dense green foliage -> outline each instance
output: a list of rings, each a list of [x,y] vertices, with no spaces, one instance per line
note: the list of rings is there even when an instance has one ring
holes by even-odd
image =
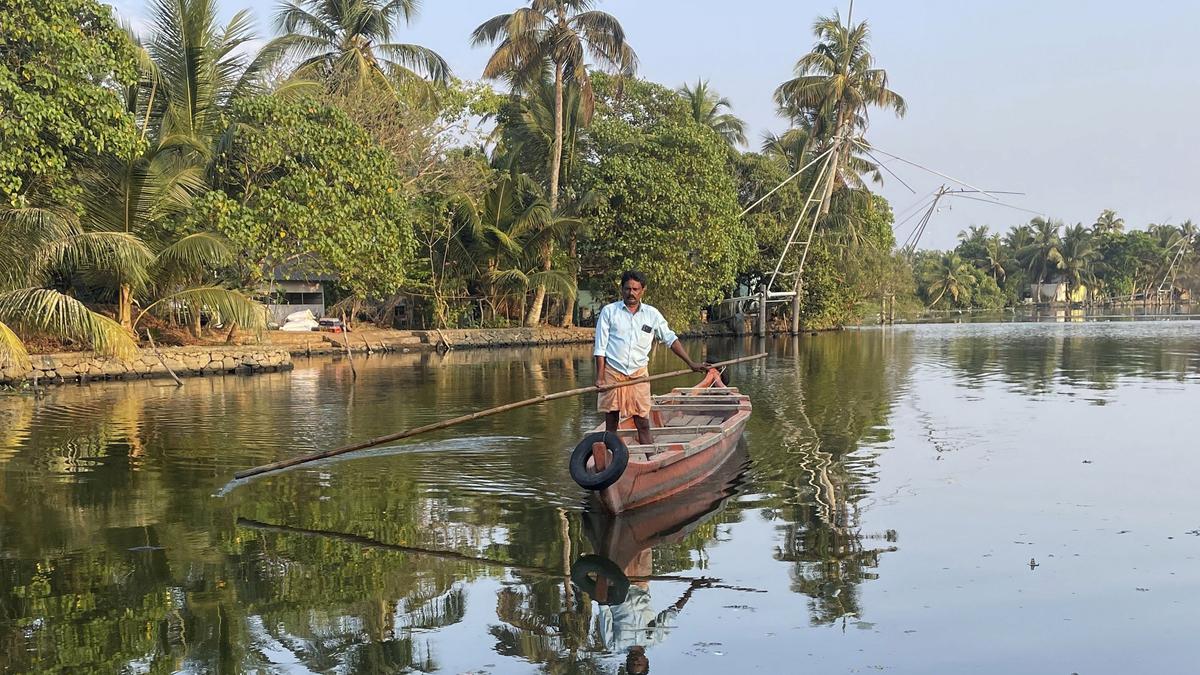
[[[225,234],[243,251],[247,274],[252,278],[279,266],[295,269],[298,274],[333,275],[347,291],[364,299],[377,289],[398,287],[404,283],[414,250],[414,237],[401,180],[390,157],[342,112],[311,100],[289,102],[267,96],[239,101],[232,113],[238,125],[228,149],[216,160],[221,191],[209,192],[198,209],[200,222]]]
[[[992,309],[1028,302],[1056,301],[1077,303],[1147,301],[1170,302],[1184,293],[1200,292],[1200,233],[1190,220],[1179,226],[1150,224],[1146,230],[1123,231],[1124,221],[1106,209],[1090,228],[1080,224],[1070,226],[1040,218],[1012,227],[1006,235],[992,234],[987,226],[973,226],[959,235],[960,242],[953,252],[922,251],[913,264],[920,296],[930,307]],[[1062,295],[1049,296],[1058,284],[1063,284]]]
[[[5,203],[18,208],[42,199],[69,206],[79,194],[73,180],[75,163],[114,150],[124,151],[138,144],[132,118],[108,85],[133,83],[136,75],[133,47],[107,7],[94,0],[10,0],[0,11],[0,193]]]
[[[614,292],[622,270],[636,267],[649,275],[651,282],[648,298],[672,321],[686,325],[697,320],[696,310],[719,299],[722,291],[731,289],[740,265],[749,257],[753,240],[750,232],[739,219],[735,184],[728,170],[726,148],[722,138],[710,128],[694,120],[680,97],[670,89],[644,81],[626,81],[617,97],[614,83],[606,78],[597,82],[598,112],[589,133],[588,155],[597,158],[584,169],[586,186],[603,196],[595,212],[593,240],[590,250],[596,265],[592,277],[600,288]]]

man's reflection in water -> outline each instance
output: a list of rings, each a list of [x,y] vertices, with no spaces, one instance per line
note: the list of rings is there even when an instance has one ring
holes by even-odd
[[[646,675],[649,671],[649,661],[645,654],[644,646],[635,646],[630,648],[626,660],[626,671],[627,675]]]
[[[599,625],[602,638],[607,649],[614,652],[627,650],[636,646],[646,647],[661,644],[675,625],[675,619],[691,597],[695,589],[712,583],[702,580],[692,581],[687,589],[675,603],[656,613],[650,594],[648,581],[631,582],[625,600],[619,604],[608,605],[602,604],[599,613]],[[638,554],[623,571],[627,577],[646,577],[652,574],[652,549],[646,549]]]

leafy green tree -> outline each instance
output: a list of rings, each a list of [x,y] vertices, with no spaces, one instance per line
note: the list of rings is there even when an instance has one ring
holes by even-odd
[[[972,272],[973,280],[970,285],[969,303],[972,308],[987,309],[1000,309],[1006,304],[1006,298],[1004,292],[996,282],[994,278],[985,271],[976,267]]]
[[[60,265],[67,257],[77,265],[111,259],[116,246],[127,256],[145,253],[127,242],[84,236],[81,216],[83,191],[77,179],[92,157],[116,149],[137,148],[139,141],[133,117],[127,114],[115,87],[133,83],[137,77],[135,50],[108,7],[90,0],[12,1],[0,13],[0,268],[0,363],[25,363],[27,352],[19,334],[47,333],[89,344],[103,353],[131,353],[136,345],[120,326],[54,285]]]
[[[589,133],[588,156],[597,158],[583,169],[587,186],[602,196],[594,217],[595,233],[585,261],[598,289],[612,293],[622,269],[639,268],[650,276],[649,300],[677,324],[687,325],[696,320],[696,314],[732,285],[741,264],[751,255],[752,235],[738,216],[737,189],[728,170],[727,149],[722,140],[691,118],[685,104],[674,91],[642,80],[626,80],[619,95],[616,81],[597,74],[598,113]]]
[[[582,119],[585,124],[590,121],[594,107],[593,87],[587,67],[588,54],[602,66],[612,67],[630,76],[636,71],[637,56],[625,39],[625,33],[618,20],[609,14],[591,8],[595,0],[530,0],[530,5],[492,18],[476,28],[471,37],[473,45],[498,44],[484,70],[485,79],[508,78],[516,89],[545,81],[547,67],[551,68],[555,94],[554,115],[554,145],[549,157],[549,207],[556,213],[559,209],[559,192],[564,143],[564,90],[573,82],[579,89]],[[526,325],[536,325],[541,319],[545,288],[538,286],[525,321]],[[550,270],[553,248],[551,244],[542,260],[543,270]]]
[[[687,102],[694,120],[714,130],[731,146],[745,145],[747,141],[744,121],[732,114],[732,104],[728,98],[722,97],[710,87],[707,80],[698,80],[694,86],[685,84],[677,89],[678,93]]]
[[[396,27],[401,22],[407,25],[416,17],[420,0],[296,0],[280,4],[276,16],[277,26],[284,34],[272,41],[271,48],[302,59],[296,71],[302,76],[326,82],[335,90],[358,90],[371,83],[391,89],[393,82],[415,83],[423,75],[441,84],[449,80],[450,68],[443,58],[431,49],[414,44],[392,42]]]
[[[0,202],[10,208],[57,206],[76,211],[80,192],[75,180],[79,163],[104,152],[132,147],[137,143],[132,117],[127,114],[119,97],[109,85],[123,86],[137,80],[135,53],[125,33],[117,26],[110,8],[93,0],[9,0],[0,11]]]
[[[359,301],[393,292],[406,281],[414,249],[414,236],[402,180],[389,156],[342,112],[310,100],[289,102],[271,96],[238,101],[234,111],[239,130],[216,166],[223,190],[207,194],[193,216],[196,224],[221,231],[243,249],[246,275],[256,281],[264,270],[278,266],[336,275],[338,284]]]
[[[1099,269],[1099,279],[1110,293],[1127,296],[1131,302],[1139,292],[1145,292],[1154,282],[1154,278],[1163,258],[1163,252],[1158,241],[1146,232],[1141,230],[1132,230],[1126,233],[1107,233],[1099,239],[1099,252],[1104,264]]]

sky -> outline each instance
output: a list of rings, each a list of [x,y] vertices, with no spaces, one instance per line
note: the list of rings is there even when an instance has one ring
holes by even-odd
[[[970,224],[1005,230],[1038,214],[1089,225],[1103,208],[1115,209],[1131,227],[1200,218],[1196,156],[1200,146],[1200,98],[1194,28],[1200,24],[1200,2],[1180,0],[1003,0],[855,0],[854,19],[868,21],[876,64],[888,71],[891,88],[906,98],[909,113],[901,120],[882,110],[872,112],[868,138],[877,148],[982,189],[1025,193],[1002,198],[1009,207],[957,199],[944,199],[920,243],[923,248],[949,248]],[[776,114],[771,95],[813,43],[811,27],[816,17],[848,9],[846,0],[601,0],[597,7],[618,17],[641,61],[638,75],[673,87],[702,78],[733,102],[734,112],[748,122],[752,146],[758,146],[763,131],[782,131],[786,125]],[[438,50],[462,79],[478,79],[490,51],[469,46],[468,35],[480,22],[521,5],[519,0],[423,0],[419,17],[396,38]],[[889,199],[898,216],[897,239],[903,241],[916,220],[899,223],[943,183],[958,186],[942,177],[881,156],[900,179],[887,175],[878,191]],[[271,35],[275,0],[218,0],[226,19],[241,8],[252,11],[264,36]],[[138,26],[148,13],[146,0],[109,0]]]

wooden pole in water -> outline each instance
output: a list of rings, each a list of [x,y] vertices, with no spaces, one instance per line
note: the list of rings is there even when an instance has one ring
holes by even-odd
[[[431,424],[320,452],[279,461],[235,473],[235,479],[242,479],[352,452],[367,449],[386,443],[445,428],[469,421],[527,406],[596,391],[607,390],[678,376],[692,372],[690,368],[641,378],[603,387],[593,386],[578,388],[532,398],[499,406]],[[764,358],[768,354],[764,353],[754,355],[712,364],[716,368]]]
[[[146,328],[146,336],[153,351],[160,362],[175,382],[177,387],[181,387],[184,385],[166,362],[164,357],[155,344],[149,328]]]
[[[757,319],[757,330],[756,332],[758,337],[764,337],[767,335],[768,315],[768,290],[765,285],[761,292],[759,303],[759,311]]]

